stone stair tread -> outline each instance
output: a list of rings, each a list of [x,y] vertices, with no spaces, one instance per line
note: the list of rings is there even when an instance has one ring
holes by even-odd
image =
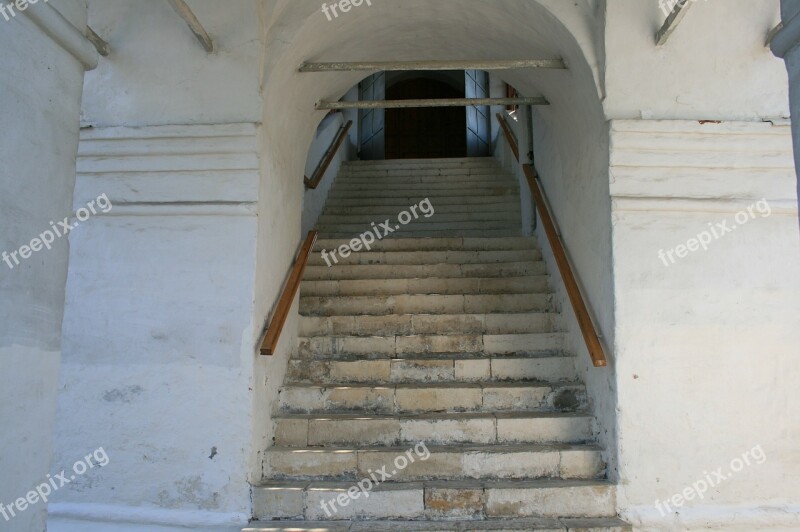
[[[374,487],[372,491],[391,491],[432,488],[445,489],[532,489],[578,487],[606,487],[613,486],[613,482],[603,479],[509,479],[502,479],[498,480],[488,479],[430,480],[397,481],[390,479]],[[353,481],[350,479],[332,480],[272,480],[259,482],[256,487],[261,488],[308,489],[341,490],[345,491],[353,485]]]
[[[553,443],[475,444],[464,443],[447,445],[435,444],[425,445],[431,453],[442,452],[452,453],[461,452],[500,453],[524,452],[576,451],[580,450],[593,451],[599,451],[603,448],[594,443]],[[358,446],[333,445],[324,447],[310,446],[272,446],[266,452],[280,451],[307,452],[391,452],[403,453],[408,450],[408,446],[376,446],[372,445]]]
[[[330,521],[269,521],[253,522],[241,532],[457,532],[502,531],[579,532],[628,532],[633,529],[629,524],[617,518],[571,519],[518,518],[514,519],[450,520],[428,520],[422,521],[400,520],[354,520],[350,522]]]
[[[293,382],[286,382],[282,387],[307,388],[312,389],[316,388],[329,389],[343,388],[354,389],[380,388],[385,389],[453,389],[469,388],[468,389],[542,387],[569,387],[584,386],[583,382],[577,381],[566,381],[552,382],[520,379],[513,381],[482,382],[462,381],[425,382],[391,383],[382,381],[376,382],[350,382],[317,384],[313,383]]]
[[[282,419],[315,420],[319,419],[340,421],[357,420],[388,420],[407,419],[420,420],[485,419],[530,419],[577,418],[590,417],[591,413],[584,411],[556,412],[548,411],[529,411],[522,410],[507,412],[442,412],[404,413],[377,413],[371,412],[367,413],[341,412],[333,411],[322,413],[289,413],[283,412],[277,413],[272,417]]]
[[[411,361],[418,360],[488,360],[497,359],[502,360],[521,359],[559,358],[576,359],[575,355],[571,353],[544,349],[539,352],[501,353],[423,353],[398,353],[394,354],[384,353],[377,353],[366,355],[347,353],[334,353],[321,355],[311,358],[297,359],[293,360],[342,361],[356,362],[364,360],[376,360],[395,359]]]

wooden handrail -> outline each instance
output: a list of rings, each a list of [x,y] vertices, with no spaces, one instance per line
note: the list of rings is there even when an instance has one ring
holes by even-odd
[[[532,164],[524,164],[523,169],[550,245],[569,298],[594,367],[607,367],[607,357],[592,319],[572,269],[562,240],[558,233],[543,189],[540,185],[537,172]],[[511,130],[502,113],[498,113],[497,117],[503,130],[507,141],[519,162],[519,148]]]
[[[504,117],[503,113],[497,113],[497,118],[502,129],[505,135],[505,137],[517,161],[519,162],[520,158],[518,143],[509,125]]]
[[[341,126],[337,135],[311,178],[304,176],[304,180],[305,184],[308,189],[317,189],[327,170],[344,141],[354,122],[351,120]]]
[[[278,341],[295,298],[299,289],[304,271],[309,257],[318,236],[317,230],[312,230],[308,234],[298,254],[271,319],[260,340],[260,355],[270,356],[275,353]]]

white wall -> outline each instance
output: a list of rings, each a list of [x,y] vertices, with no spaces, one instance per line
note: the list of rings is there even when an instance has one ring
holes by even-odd
[[[692,530],[724,524],[731,530],[752,530],[755,526],[800,525],[800,504],[795,480],[800,472],[800,456],[794,443],[800,436],[800,400],[795,387],[800,375],[795,363],[800,327],[797,301],[800,294],[797,209],[789,128],[766,123],[736,122],[703,125],[695,121],[612,121],[611,126],[611,156],[616,294],[621,486],[620,503],[631,520],[649,529],[659,523]],[[667,520],[654,506],[655,500],[665,501],[721,466],[728,475],[730,462],[760,444],[767,462],[746,468],[708,491],[704,498],[690,501]],[[683,257],[667,252],[713,228],[721,235],[707,235],[708,245]],[[734,230],[722,236],[721,222]],[[752,217],[746,213],[755,204]]]
[[[208,0],[190,4],[215,41],[216,51],[207,55],[184,22],[165,2],[150,0],[135,3],[105,0],[90,3],[90,23],[114,51],[86,81],[75,208],[105,192],[114,206],[110,213],[93,218],[73,234],[64,327],[64,353],[55,452],[58,462],[69,462],[102,445],[111,460],[108,466],[60,491],[53,507],[52,530],[69,530],[70,518],[106,522],[131,522],[144,531],[156,524],[235,529],[251,516],[249,481],[258,459],[253,443],[256,423],[255,340],[263,323],[254,319],[259,180],[261,175],[261,73],[263,62],[263,15],[260,3],[245,1],[223,6]]]
[[[305,234],[316,226],[317,221],[323,210],[329,193],[339,172],[342,162],[353,159],[355,147],[350,141],[351,137],[349,133],[341,147],[337,152],[318,187],[314,190],[306,189],[304,197],[301,233]],[[344,114],[336,113],[326,118],[320,125],[308,153],[305,176],[311,177],[335,139],[340,129],[346,121]],[[351,128],[357,128],[355,121]]]
[[[0,126],[4,134],[0,140],[0,152],[4,161],[0,169],[0,252],[13,253],[51,227],[50,222],[70,216],[79,126],[79,107],[85,66],[64,47],[79,40],[54,41],[24,12],[10,19],[0,18],[0,92],[3,96]],[[69,250],[67,238],[55,240],[52,249],[41,249],[18,265],[10,258],[13,268],[0,261],[0,366],[2,370],[0,394],[0,504],[11,505],[46,480],[46,474],[54,473],[51,453],[61,347],[61,330]],[[46,504],[38,502],[21,511],[16,507],[14,517],[6,510],[8,520],[0,514],[0,530],[4,532],[41,532],[45,530]],[[85,27],[86,7],[81,1],[53,1],[48,5],[40,4],[27,8],[40,13],[58,8],[77,27]]]

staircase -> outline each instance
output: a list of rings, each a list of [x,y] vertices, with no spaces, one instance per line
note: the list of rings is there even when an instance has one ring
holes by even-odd
[[[545,267],[534,239],[520,237],[519,189],[515,181],[492,159],[442,159],[419,161],[353,162],[343,167],[319,223],[321,238],[312,254],[301,289],[301,328],[298,350],[292,359],[275,418],[275,442],[265,455],[262,484],[253,490],[256,521],[247,531],[467,531],[490,530],[628,531],[631,527],[616,518],[615,486],[606,480],[602,450],[594,443],[593,422],[584,386],[578,379],[572,355],[564,352]],[[391,235],[328,266],[320,252],[337,248],[387,218],[396,229]],[[398,213],[428,197],[436,214],[399,224]]]

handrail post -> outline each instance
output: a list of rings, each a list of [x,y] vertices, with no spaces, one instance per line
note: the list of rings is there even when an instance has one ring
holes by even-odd
[[[259,340],[260,350],[261,355],[269,356],[274,355],[279,338],[301,283],[303,273],[307,264],[309,256],[318,237],[318,231],[312,230],[308,234],[298,253],[273,314]]]

